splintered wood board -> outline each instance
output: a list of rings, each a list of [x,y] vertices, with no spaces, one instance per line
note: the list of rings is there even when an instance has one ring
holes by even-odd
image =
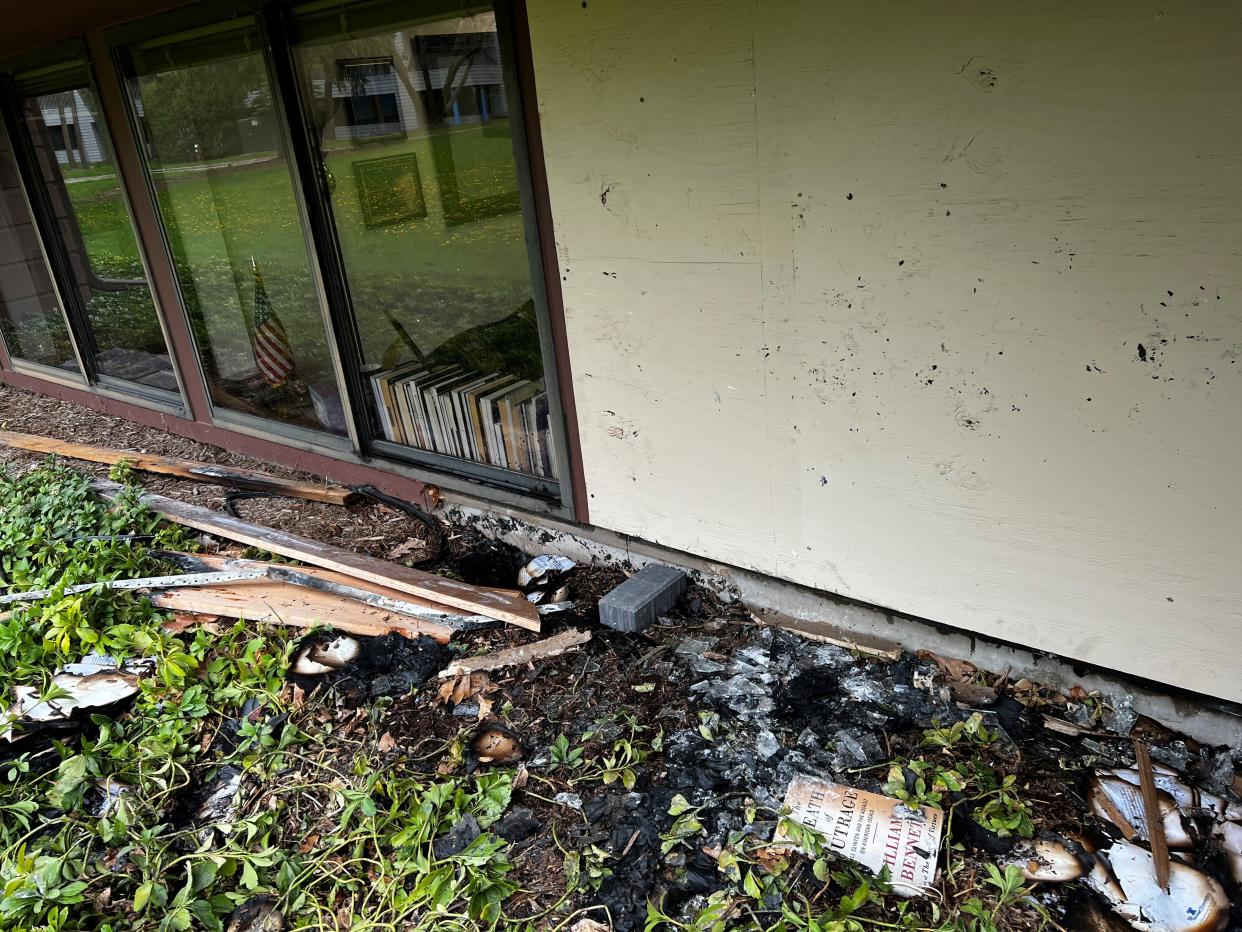
[[[542,629],[536,606],[525,599],[520,592],[481,588],[258,525],[152,493],[143,493],[142,503],[169,521],[341,573],[353,579],[387,587],[457,609],[507,622],[537,632]],[[95,479],[91,485],[104,496],[112,498],[121,492],[122,486],[109,480]]]
[[[175,611],[214,615],[307,628],[317,625],[329,625],[337,630],[359,635],[380,636],[392,632],[413,638],[426,634],[441,643],[447,643],[455,632],[447,626],[378,608],[344,597],[274,581],[241,581],[224,586],[178,588],[152,593],[149,600],[157,606]]]
[[[591,639],[591,632],[586,630],[568,629],[544,640],[499,650],[491,653],[455,660],[444,670],[439,673],[442,678],[496,670],[511,666],[523,665],[534,661],[555,658],[584,644]]]
[[[291,569],[300,573],[330,582],[364,589],[375,594],[404,601],[414,605],[449,614],[459,614],[461,610],[445,604],[420,597],[389,587],[362,581],[355,577],[314,566],[292,566],[255,560],[245,561],[263,568]],[[187,554],[183,555],[207,565],[215,571],[224,571],[227,564],[234,560],[243,558],[206,554]]]
[[[253,470],[224,466],[165,456],[127,451],[62,441],[42,436],[0,430],[0,444],[13,448],[58,455],[74,459],[110,464],[128,462],[137,470],[168,475],[215,484],[341,505],[347,504],[359,497],[358,493],[340,486],[321,486],[284,479]]]

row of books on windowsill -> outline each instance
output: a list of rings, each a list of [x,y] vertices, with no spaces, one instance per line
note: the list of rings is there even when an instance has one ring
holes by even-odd
[[[553,433],[549,428],[549,402],[543,379],[526,380],[498,373],[483,374],[452,366],[429,368],[419,362],[371,374],[370,379],[384,435],[389,441],[542,477],[556,478]]]

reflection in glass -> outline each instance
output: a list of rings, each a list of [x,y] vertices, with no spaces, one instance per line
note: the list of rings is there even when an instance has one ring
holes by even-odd
[[[62,311],[44,260],[37,233],[23,196],[18,172],[7,135],[0,127],[0,329],[9,352],[15,358],[78,372],[78,366]]]
[[[174,393],[178,388],[124,197],[112,159],[110,141],[92,89],[79,87],[24,100],[23,114],[81,303],[88,323],[81,352],[92,355],[98,374]]]
[[[368,34],[352,21],[349,37],[313,29],[294,47],[302,92],[332,192],[332,206],[361,342],[375,434],[391,441],[542,477],[555,478],[555,456],[512,139],[495,16],[491,13],[426,22],[388,23]]]
[[[208,44],[187,43],[132,50],[134,73],[129,88],[183,295],[213,401],[224,408],[343,435],[346,426],[285,152],[281,149],[275,107],[257,32],[252,26],[229,36],[217,36]]]

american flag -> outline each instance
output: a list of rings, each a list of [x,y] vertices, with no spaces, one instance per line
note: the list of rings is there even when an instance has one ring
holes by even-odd
[[[278,387],[284,384],[294,372],[295,364],[287,332],[272,306],[266,292],[261,271],[252,257],[252,269],[255,281],[254,318],[254,352],[256,364],[264,380],[272,387]]]

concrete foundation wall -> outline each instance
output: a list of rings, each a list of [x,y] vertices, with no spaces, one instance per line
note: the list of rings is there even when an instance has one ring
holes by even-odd
[[[619,0],[530,0],[532,42],[591,511],[594,524],[830,592],[1221,697],[1242,701],[1239,545],[1242,354],[1242,17],[1232,2],[981,3]]]

